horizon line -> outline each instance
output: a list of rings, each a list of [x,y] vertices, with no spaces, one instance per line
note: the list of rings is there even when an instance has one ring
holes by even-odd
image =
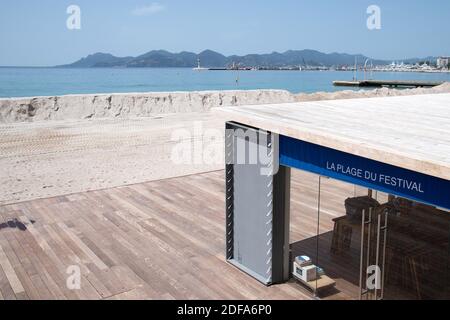
[[[173,54],[188,53],[192,53],[198,55],[206,51],[211,51],[219,54],[227,58],[234,56],[243,57],[250,55],[266,55],[276,53],[283,54],[290,51],[314,51],[320,53],[329,55],[334,54],[346,55],[359,56],[357,55],[363,56],[372,60],[385,61],[391,61],[396,62],[396,61],[420,59],[443,57],[450,55],[428,55],[424,57],[411,57],[396,59],[392,59],[374,58],[362,53],[353,53],[333,51],[331,52],[326,52],[315,49],[305,48],[307,49],[291,49],[280,51],[275,50],[270,52],[260,53],[233,54],[227,55],[215,50],[209,49],[205,49],[199,52],[185,50],[177,51],[172,51],[165,49],[153,49],[141,54],[134,56],[126,56],[116,55],[110,52],[105,52],[99,51],[82,56],[78,60],[64,64],[48,65],[0,65],[0,68],[49,68],[62,67],[67,66],[76,62],[80,60],[96,54],[108,54],[113,56],[117,58],[135,58],[148,53],[156,51],[164,51]]]

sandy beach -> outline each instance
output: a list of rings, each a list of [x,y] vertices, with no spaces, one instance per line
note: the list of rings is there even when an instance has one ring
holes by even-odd
[[[386,88],[367,91],[343,91],[334,93],[292,94],[286,91],[267,90],[263,91],[177,93],[74,96],[15,99],[0,99],[0,164],[2,180],[0,187],[0,204],[7,204],[42,198],[108,188],[222,169],[224,163],[220,161],[210,164],[196,162],[176,164],[171,159],[175,144],[181,142],[173,138],[174,132],[191,132],[185,139],[190,144],[201,141],[204,149],[223,150],[223,141],[210,139],[202,134],[208,130],[223,131],[223,121],[217,118],[211,110],[216,107],[231,107],[237,105],[275,103],[401,95],[450,92],[450,83],[432,89],[391,90]]]

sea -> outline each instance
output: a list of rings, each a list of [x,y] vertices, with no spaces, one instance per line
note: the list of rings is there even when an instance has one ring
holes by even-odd
[[[352,89],[347,87],[333,87],[333,80],[353,80],[354,72],[338,71],[195,71],[189,68],[89,68],[85,69],[61,68],[24,68],[2,67],[0,71],[0,97],[4,98],[13,97],[27,97],[78,94],[179,91],[228,90],[275,89],[287,90],[293,93],[310,93],[320,91],[328,92]],[[401,80],[450,81],[450,73],[384,72],[374,72],[373,74],[358,72],[357,79]]]

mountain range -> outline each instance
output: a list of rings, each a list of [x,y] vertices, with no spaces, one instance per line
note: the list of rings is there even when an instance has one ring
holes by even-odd
[[[290,50],[283,53],[274,52],[269,54],[251,54],[240,56],[236,55],[226,56],[211,50],[205,50],[198,54],[184,51],[179,53],[173,53],[163,50],[154,50],[136,57],[117,57],[107,53],[95,53],[70,64],[56,67],[83,68],[94,68],[117,67],[127,68],[150,67],[196,67],[198,59],[200,59],[202,67],[216,67],[221,68],[230,66],[233,64],[249,67],[275,67],[298,66],[321,66],[328,67],[335,66],[354,65],[355,57],[359,64],[363,64],[367,59],[371,59],[372,65],[383,65],[391,63],[392,61],[373,59],[360,54],[332,53],[327,54],[314,50],[307,49],[305,50]],[[424,58],[419,58],[405,59],[404,63],[414,63],[420,61],[435,61],[436,57],[428,57]]]

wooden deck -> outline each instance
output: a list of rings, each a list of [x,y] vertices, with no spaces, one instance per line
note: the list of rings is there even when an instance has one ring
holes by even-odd
[[[207,173],[27,202],[0,206],[0,299],[311,299],[313,294],[293,280],[284,284],[267,287],[224,261],[224,171]],[[360,239],[356,231],[350,248],[341,254],[330,254],[336,218],[345,216],[344,199],[367,194],[366,189],[301,171],[292,170],[290,239],[292,256],[308,254],[336,283],[336,288],[321,295],[323,299],[357,299],[359,292]],[[80,290],[68,290],[67,283],[69,266],[79,266],[82,276]],[[392,285],[386,294],[389,299],[418,298],[410,295],[411,290],[396,291]],[[387,200],[387,195],[375,192],[374,196],[382,203]],[[441,260],[448,248],[445,244],[435,259]],[[441,290],[435,296],[442,298],[445,290]],[[321,191],[319,208],[318,196],[319,184]]]
[[[0,299],[307,299],[311,296],[293,281],[282,285],[266,287],[224,261],[224,173],[220,171],[98,191],[89,192],[10,205],[0,206]],[[81,290],[69,290],[66,284],[67,268],[73,265],[81,267]],[[303,188],[295,175],[293,188]],[[311,235],[316,230],[312,226]]]

